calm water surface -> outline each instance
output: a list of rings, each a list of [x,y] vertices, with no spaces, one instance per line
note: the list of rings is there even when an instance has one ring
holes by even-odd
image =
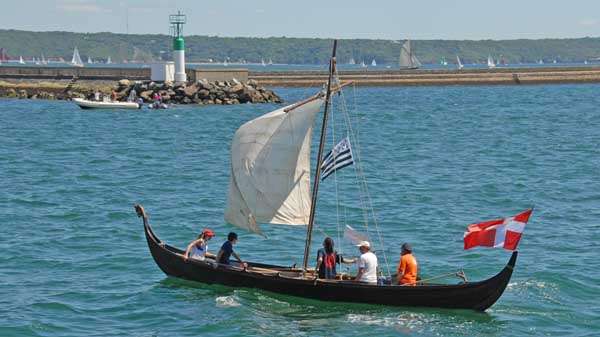
[[[274,108],[270,105],[212,106],[179,106],[163,111],[85,111],[68,102],[0,100],[0,336],[235,336],[396,335],[449,336],[598,335],[600,328],[600,265],[598,258],[600,220],[600,85],[570,85],[566,86],[403,88],[346,90],[347,101],[356,105],[364,166],[384,242],[374,241],[377,251],[386,254],[392,271],[398,262],[401,243],[412,242],[423,278],[464,269],[470,280],[486,279],[502,269],[511,252],[481,248],[462,251],[462,232],[470,223],[514,215],[535,204],[535,209],[519,246],[520,254],[512,280],[500,301],[484,314],[468,311],[405,308],[317,302],[254,290],[205,285],[168,278],[154,265],[132,205],[142,202],[160,238],[182,248],[207,225],[218,234],[208,250],[215,252],[231,228],[223,219],[229,175],[229,145],[237,126]],[[305,228],[263,226],[268,238],[241,232],[236,250],[244,259],[284,264],[301,263]],[[314,246],[327,234],[337,238],[335,191],[329,180],[322,184]],[[285,99],[292,102],[314,92],[306,89],[278,89]],[[349,208],[349,223],[360,228],[358,209]],[[335,239],[346,256],[357,255],[356,249]]]

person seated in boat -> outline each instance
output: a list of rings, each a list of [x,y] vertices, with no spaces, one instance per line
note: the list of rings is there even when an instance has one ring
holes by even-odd
[[[127,101],[130,102],[135,102],[137,97],[137,93],[135,89],[133,87],[130,92]]]
[[[217,257],[213,254],[207,252],[208,248],[207,244],[210,239],[215,236],[215,235],[211,229],[205,229],[198,237],[197,239],[190,243],[187,247],[184,256],[185,261],[190,257],[194,259],[200,260],[204,260],[206,257],[215,259],[213,258]]]
[[[117,101],[118,99],[118,95],[116,91],[114,89],[111,94],[111,100],[113,101]]]
[[[159,92],[157,91],[153,93],[152,100],[152,106],[155,108],[160,108],[160,106],[162,102],[162,98]]]
[[[227,241],[224,242],[216,256],[216,261],[221,264],[230,265],[230,256],[233,255],[244,269],[248,266],[241,259],[233,250],[233,245],[237,244],[237,239],[238,237],[236,233],[230,232],[227,237]]]
[[[319,249],[317,253],[317,262],[316,269],[318,272],[318,278],[331,279],[336,279],[336,264],[341,263],[356,263],[358,258],[350,259],[346,259],[341,255],[337,253],[334,249],[334,241],[330,237],[326,237],[323,243],[323,248]]]
[[[415,285],[417,280],[418,265],[415,257],[413,256],[412,251],[413,251],[412,246],[408,243],[404,243],[401,248],[401,258],[397,270],[397,280],[400,285]]]
[[[359,269],[355,279],[357,281],[377,285],[377,273],[378,261],[376,256],[371,250],[371,244],[367,241],[361,241],[358,245],[361,255],[359,265]]]

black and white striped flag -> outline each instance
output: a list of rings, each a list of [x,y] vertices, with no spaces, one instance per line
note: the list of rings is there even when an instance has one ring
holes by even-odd
[[[324,158],[321,166],[322,174],[322,181],[335,171],[347,166],[352,165],[354,162],[352,154],[350,142],[348,137],[346,137],[335,146]]]

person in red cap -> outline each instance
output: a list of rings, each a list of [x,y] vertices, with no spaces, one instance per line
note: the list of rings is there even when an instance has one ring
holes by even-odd
[[[192,242],[187,246],[186,251],[184,255],[184,259],[186,260],[190,257],[194,259],[200,260],[204,260],[206,257],[215,259],[215,255],[207,252],[208,247],[207,243],[211,238],[215,236],[215,235],[211,229],[205,229],[198,237],[197,239]]]

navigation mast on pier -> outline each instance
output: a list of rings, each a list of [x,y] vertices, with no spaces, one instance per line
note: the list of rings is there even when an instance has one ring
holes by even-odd
[[[173,43],[173,57],[175,65],[175,83],[184,83],[187,81],[185,69],[185,56],[184,47],[183,30],[183,26],[186,22],[186,15],[182,14],[179,10],[178,13],[169,16],[171,27],[172,33],[174,38]]]

